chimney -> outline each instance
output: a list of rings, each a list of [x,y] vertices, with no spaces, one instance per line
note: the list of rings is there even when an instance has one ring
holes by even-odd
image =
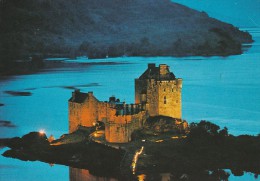
[[[72,95],[73,101],[75,99],[78,93],[80,93],[80,89],[75,89],[73,93],[72,91]]]
[[[93,96],[93,91],[89,91],[88,94],[89,96]]]
[[[109,102],[111,103],[115,103],[116,101],[116,97],[115,96],[111,96],[110,98],[109,96]]]
[[[155,63],[148,63],[148,69],[156,68],[154,67],[156,66]]]
[[[165,74],[169,73],[169,66],[165,64],[160,64],[159,67],[160,71],[160,75],[167,75]]]

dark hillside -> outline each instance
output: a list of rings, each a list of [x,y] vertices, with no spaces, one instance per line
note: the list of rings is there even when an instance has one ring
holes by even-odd
[[[208,17],[206,13],[193,10],[179,4],[173,3],[168,0],[74,0],[57,0],[53,1],[49,0],[1,0],[0,7],[0,45],[1,65],[6,61],[27,58],[32,55],[51,56],[65,56],[86,55],[93,58],[109,56],[119,56],[126,55],[133,56],[140,55],[144,56],[165,55],[181,56],[192,55],[224,55],[237,54],[241,53],[241,43],[251,42],[252,38],[248,33],[242,32],[233,26]]]

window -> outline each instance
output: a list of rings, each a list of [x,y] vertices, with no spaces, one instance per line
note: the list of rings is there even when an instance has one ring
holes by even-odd
[[[164,96],[164,104],[166,104],[167,103],[166,96]]]

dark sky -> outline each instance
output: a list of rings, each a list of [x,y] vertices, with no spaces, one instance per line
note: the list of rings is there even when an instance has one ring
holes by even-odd
[[[204,11],[208,13],[209,15],[210,16],[229,23],[234,24],[234,25],[242,28],[247,27],[260,27],[260,0],[171,0],[174,2],[179,3],[200,11]]]

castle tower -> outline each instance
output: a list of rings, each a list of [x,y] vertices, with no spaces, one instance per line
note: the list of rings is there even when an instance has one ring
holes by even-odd
[[[72,94],[72,97],[68,100],[69,106],[69,131],[70,133],[77,130],[77,129],[79,125],[89,127],[93,126],[98,120],[98,108],[99,102],[95,97],[92,92],[84,93],[79,90],[75,90]]]
[[[142,104],[148,112],[150,116],[155,116],[160,115],[169,116],[175,118],[181,118],[181,97],[182,83],[182,79],[176,78],[174,74],[170,71],[169,66],[165,64],[161,64],[157,68],[155,64],[148,64],[147,70],[137,79],[135,79],[135,104]]]

